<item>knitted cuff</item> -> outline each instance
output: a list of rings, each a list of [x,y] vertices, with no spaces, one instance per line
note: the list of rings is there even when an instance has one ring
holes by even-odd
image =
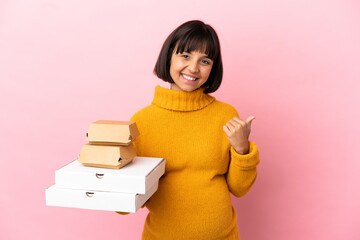
[[[260,162],[258,149],[256,144],[253,142],[249,141],[249,153],[247,154],[242,155],[237,153],[233,147],[231,145],[231,151],[230,149],[231,155],[231,163],[236,165],[237,166],[242,169],[251,169],[256,167],[259,163]]]

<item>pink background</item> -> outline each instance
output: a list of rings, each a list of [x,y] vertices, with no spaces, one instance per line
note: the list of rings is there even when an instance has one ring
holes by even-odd
[[[360,83],[360,4],[356,1],[341,0],[291,1],[195,1],[104,1],[2,0],[0,4],[0,131],[1,163],[0,186],[0,239],[139,239],[147,211],[143,208],[135,214],[123,216],[110,212],[45,206],[45,189],[54,184],[55,170],[77,158],[90,123],[99,119],[128,120],[137,110],[151,103],[155,85],[168,86],[151,73],[163,42],[171,31],[187,20],[200,19],[212,25],[217,31],[221,41],[225,74],[222,86],[214,95],[217,99],[232,104],[244,119],[255,114],[250,139],[259,145],[261,161],[258,170],[258,179],[252,190],[242,198],[232,198],[238,214],[238,223],[243,240],[360,239],[360,173],[359,149]]]

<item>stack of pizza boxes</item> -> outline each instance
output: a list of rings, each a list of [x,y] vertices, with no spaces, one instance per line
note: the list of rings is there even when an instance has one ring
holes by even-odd
[[[78,159],[55,171],[55,184],[46,190],[46,204],[50,206],[58,206],[124,212],[136,212],[154,193],[157,189],[159,180],[165,171],[165,159],[159,158],[141,157],[137,156],[132,142],[140,135],[135,122],[127,121],[118,121],[100,120],[91,124],[86,135],[89,144],[83,145]]]

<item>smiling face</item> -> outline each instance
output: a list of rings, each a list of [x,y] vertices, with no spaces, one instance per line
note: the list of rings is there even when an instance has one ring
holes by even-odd
[[[175,83],[171,83],[171,89],[174,90],[191,92],[199,88],[207,81],[211,71],[213,65],[213,61],[204,53],[196,51],[177,53],[175,49],[171,57],[170,68],[170,73],[171,77]]]

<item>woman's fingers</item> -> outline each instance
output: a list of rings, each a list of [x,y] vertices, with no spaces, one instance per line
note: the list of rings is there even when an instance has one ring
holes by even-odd
[[[238,117],[233,117],[235,118],[230,119],[238,123],[244,125],[242,124],[246,124],[243,120]]]
[[[229,121],[234,120],[231,122],[235,122],[241,125],[242,126],[248,126],[249,130],[251,127],[252,122],[256,117],[254,116],[250,116],[245,120],[247,121],[244,121],[238,117],[235,117]]]
[[[229,136],[231,133],[230,128],[229,130],[228,126],[224,125],[223,128],[224,132]]]
[[[241,131],[243,132],[244,131],[249,133],[251,130],[251,126],[252,122],[255,118],[255,116],[251,116],[247,118],[246,121],[243,120],[238,117],[235,117],[229,120],[223,128],[226,127],[224,130],[227,134],[228,135],[232,133],[238,132]],[[246,135],[248,135],[247,133]]]

